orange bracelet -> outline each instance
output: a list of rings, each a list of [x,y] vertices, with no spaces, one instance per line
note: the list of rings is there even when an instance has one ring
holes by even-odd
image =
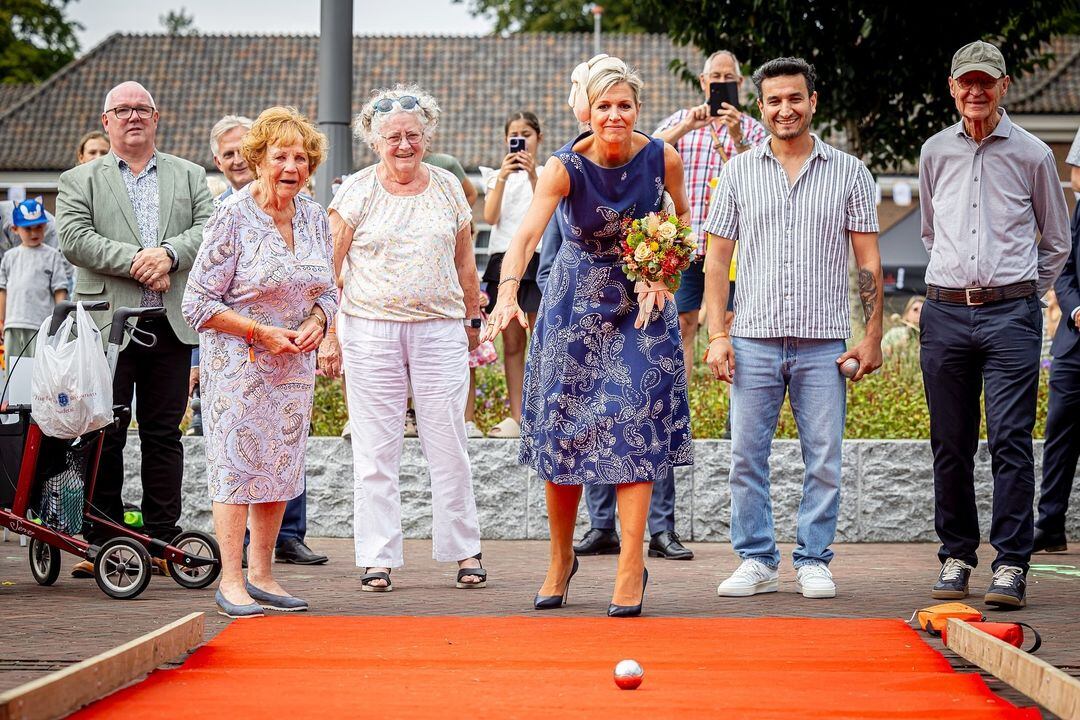
[[[724,332],[714,333],[709,335],[708,339],[708,343],[710,344],[717,339],[722,338],[729,338],[728,332]]]
[[[248,348],[249,362],[254,362],[255,360],[254,348],[253,347],[255,330],[258,324],[256,320],[252,320],[249,325],[246,334],[246,341]]]

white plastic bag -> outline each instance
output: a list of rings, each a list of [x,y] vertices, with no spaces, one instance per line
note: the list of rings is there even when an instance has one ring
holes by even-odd
[[[33,368],[31,412],[33,418],[45,435],[62,439],[72,439],[105,426],[113,420],[112,401],[112,378],[102,345],[100,332],[80,302],[73,317],[70,313],[54,336],[48,337],[49,317],[43,322],[38,334]],[[77,331],[77,337],[72,336],[73,325]]]

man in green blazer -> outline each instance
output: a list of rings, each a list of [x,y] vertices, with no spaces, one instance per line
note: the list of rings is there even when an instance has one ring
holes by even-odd
[[[62,252],[77,269],[74,300],[109,301],[112,308],[162,305],[168,310],[165,318],[140,319],[137,326],[158,336],[154,348],[128,342],[119,356],[114,383],[114,404],[129,406],[137,391],[136,411],[142,450],[143,517],[146,530],[153,538],[170,542],[179,532],[183,454],[179,427],[186,409],[191,347],[199,341],[196,333],[185,323],[180,308],[188,274],[201,244],[203,226],[214,208],[202,167],[156,150],[155,137],[159,115],[151,94],[137,82],[124,82],[107,93],[101,119],[111,143],[111,153],[61,174],[57,202],[57,222]],[[122,522],[123,455],[130,418],[126,417],[106,432],[93,500],[97,510],[115,522]],[[90,527],[85,531],[88,542],[99,545],[109,538],[102,528]],[[90,563],[79,563],[72,574],[93,575]],[[95,318],[100,327],[108,321],[109,313],[101,313]],[[155,556],[155,563],[164,570],[164,561]]]

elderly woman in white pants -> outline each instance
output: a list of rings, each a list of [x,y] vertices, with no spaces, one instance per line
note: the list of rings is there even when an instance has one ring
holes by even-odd
[[[400,86],[375,92],[355,120],[355,131],[382,158],[345,180],[328,210],[335,247],[335,269],[344,289],[337,322],[320,348],[320,364],[332,376],[344,365],[354,460],[354,528],[357,565],[365,569],[360,590],[372,592],[391,591],[390,570],[404,565],[399,476],[407,386],[411,382],[421,445],[430,467],[433,514],[433,558],[458,563],[457,588],[484,588],[487,575],[480,562],[480,536],[467,449],[464,410],[469,387],[468,352],[479,344],[479,287],[470,228],[471,212],[459,182],[451,173],[422,162],[441,114],[435,99],[417,87]]]

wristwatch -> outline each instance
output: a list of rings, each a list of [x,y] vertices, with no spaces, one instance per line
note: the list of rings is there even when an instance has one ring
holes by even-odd
[[[482,322],[480,318],[469,318],[464,320],[464,324],[469,327],[476,329],[480,329],[482,325]]]

